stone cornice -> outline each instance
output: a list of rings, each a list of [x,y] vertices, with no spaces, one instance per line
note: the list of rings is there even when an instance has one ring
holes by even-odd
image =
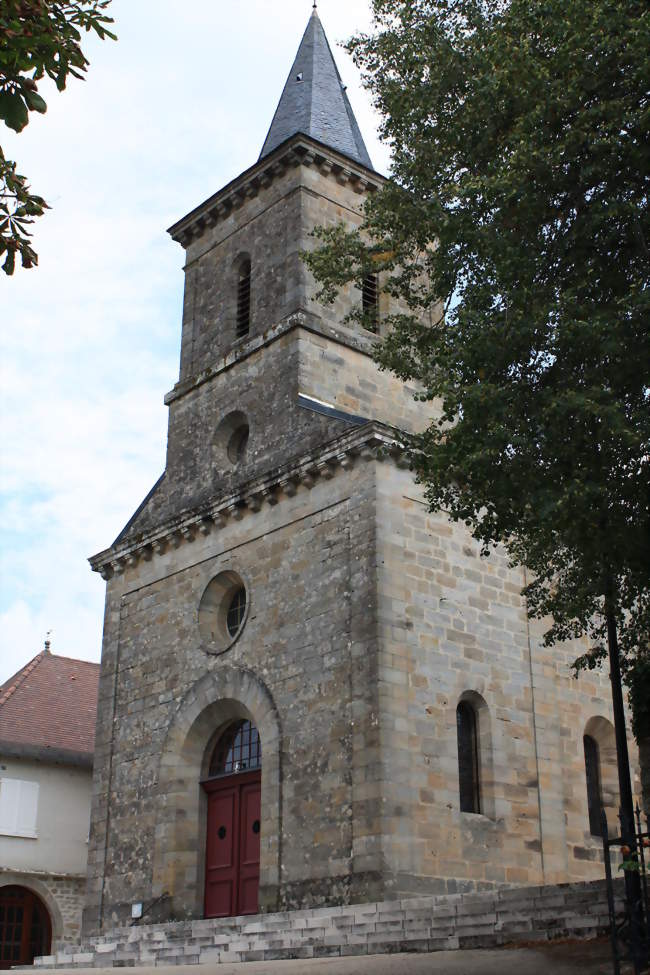
[[[296,329],[302,329],[309,332],[327,337],[338,343],[354,349],[364,355],[371,357],[378,340],[377,336],[370,333],[363,335],[348,329],[337,328],[311,313],[304,311],[298,311],[289,315],[283,320],[268,328],[260,335],[253,336],[244,343],[236,346],[209,367],[196,376],[179,381],[164,397],[164,405],[169,405],[189,392],[205,383]]]
[[[244,204],[247,199],[257,196],[262,188],[270,185],[274,180],[296,166],[314,166],[324,174],[330,175],[341,184],[349,184],[359,193],[375,191],[387,181],[384,177],[332,149],[306,136],[298,135],[288,140],[271,154],[258,162],[207,200],[169,228],[168,233],[185,248],[208,229],[215,226]]]
[[[218,531],[231,521],[240,521],[250,513],[258,512],[265,504],[275,506],[285,498],[294,496],[299,489],[310,490],[319,479],[329,480],[339,471],[349,469],[358,461],[391,459],[400,466],[408,466],[405,451],[404,435],[397,429],[376,421],[346,432],[309,453],[293,459],[290,463],[240,485],[234,494],[219,496],[195,509],[189,509],[148,533],[115,545],[89,559],[91,567],[107,580],[142,561],[151,561],[155,552],[161,554],[169,549],[192,543],[199,537]]]

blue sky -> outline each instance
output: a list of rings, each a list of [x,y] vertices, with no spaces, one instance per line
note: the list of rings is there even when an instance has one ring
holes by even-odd
[[[167,414],[162,399],[177,379],[183,280],[183,252],[164,230],[256,160],[311,10],[311,0],[189,0],[180,7],[177,0],[112,0],[118,43],[89,41],[85,49],[91,63],[87,82],[72,82],[64,94],[43,90],[50,108],[18,136],[2,132],[2,147],[54,208],[35,228],[40,267],[0,281],[0,433],[2,444],[0,467],[0,684],[41,650],[47,630],[52,630],[53,652],[93,660],[100,659],[104,582],[88,568],[87,557],[108,546],[164,468]],[[388,154],[375,137],[377,121],[351,60],[336,44],[370,23],[368,0],[321,0],[320,13],[376,168],[387,171]]]

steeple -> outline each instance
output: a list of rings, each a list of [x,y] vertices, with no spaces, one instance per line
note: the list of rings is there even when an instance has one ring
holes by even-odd
[[[369,168],[373,167],[315,5],[288,78],[260,156],[264,158],[285,141],[296,134],[306,135],[340,152]]]

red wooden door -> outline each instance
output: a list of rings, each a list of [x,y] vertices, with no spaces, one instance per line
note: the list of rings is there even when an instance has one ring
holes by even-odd
[[[258,913],[261,812],[261,771],[255,771],[209,781],[203,784],[208,798],[206,854],[205,917],[225,917]]]
[[[51,945],[51,924],[48,912],[38,897],[29,890],[21,887],[13,886],[0,888],[0,969],[9,969],[14,965],[31,965],[36,956],[49,954]]]

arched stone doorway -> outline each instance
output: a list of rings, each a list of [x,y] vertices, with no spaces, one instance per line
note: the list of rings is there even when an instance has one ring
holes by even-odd
[[[0,890],[0,969],[5,970],[18,965],[31,965],[36,957],[49,954],[51,949],[52,935],[52,923],[48,912],[44,904],[34,892],[21,886],[2,886]]]
[[[178,919],[204,917],[206,881],[206,840],[208,824],[208,793],[201,783],[210,778],[210,765],[216,746],[234,723],[248,722],[258,730],[264,757],[260,784],[261,818],[258,910],[262,913],[278,909],[281,853],[281,731],[277,712],[269,691],[255,675],[243,669],[222,665],[212,673],[205,675],[181,701],[167,735],[160,761],[158,787],[159,801],[153,862],[152,898],[166,894],[170,912]]]
[[[255,725],[250,720],[238,720],[230,724],[220,735],[212,752],[207,778],[201,782],[207,798],[207,821],[205,867],[205,917],[226,917],[258,913],[260,862],[262,749],[259,734]]]

